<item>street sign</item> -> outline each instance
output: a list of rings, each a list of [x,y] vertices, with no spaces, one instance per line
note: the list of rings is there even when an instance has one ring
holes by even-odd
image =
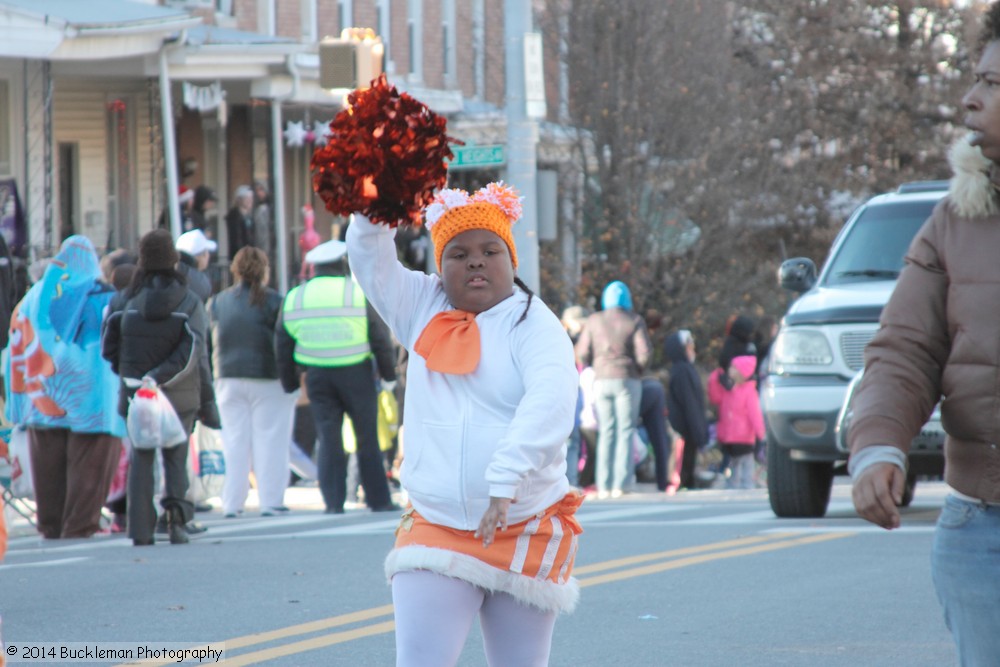
[[[455,157],[447,163],[450,170],[455,170],[496,167],[505,165],[504,145],[486,145],[474,146],[453,146],[452,151]]]
[[[525,33],[523,46],[524,56],[525,112],[529,119],[544,119],[546,115],[546,98],[545,94],[542,38],[540,33]]]

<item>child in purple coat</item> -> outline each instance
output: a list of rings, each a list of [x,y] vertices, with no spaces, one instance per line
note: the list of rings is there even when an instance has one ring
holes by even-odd
[[[720,367],[710,375],[708,381],[708,398],[718,408],[717,437],[721,449],[731,457],[732,474],[727,481],[727,488],[749,489],[754,487],[754,459],[752,455],[756,441],[765,437],[764,422],[754,376],[757,360],[754,355],[744,355],[733,358],[727,373],[733,384],[730,390],[724,388],[720,375],[725,372]]]

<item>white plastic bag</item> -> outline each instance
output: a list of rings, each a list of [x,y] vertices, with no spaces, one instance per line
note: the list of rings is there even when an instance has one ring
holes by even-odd
[[[196,503],[201,503],[221,495],[225,476],[225,462],[222,443],[221,431],[207,427],[199,421],[195,424],[188,461],[190,485],[188,499]]]
[[[9,457],[11,468],[11,483],[10,488],[13,494],[19,498],[33,500],[35,496],[33,482],[29,443],[27,431],[18,425],[10,432],[9,451]]]
[[[143,378],[141,385],[130,400],[126,418],[126,428],[133,447],[141,449],[150,449],[171,447],[187,441],[187,435],[179,418],[172,405],[152,378]]]

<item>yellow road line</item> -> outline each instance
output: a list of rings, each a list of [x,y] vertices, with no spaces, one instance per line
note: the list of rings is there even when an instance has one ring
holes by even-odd
[[[719,550],[780,539],[785,539],[795,533],[774,533],[772,534],[742,538],[715,543],[628,557],[580,567],[574,567],[574,575],[581,575],[660,559]]]
[[[277,658],[321,648],[365,637],[392,632],[396,626],[392,620],[351,630],[321,636],[276,647],[232,657],[227,657],[224,663],[227,667],[256,664]],[[228,654],[228,641],[226,645]]]
[[[755,554],[852,536],[853,532],[819,534],[785,541],[768,543],[725,551],[678,559],[647,566],[605,574],[580,580],[581,587],[596,585],[642,576],[702,563],[718,560]]]
[[[578,579],[581,587],[594,586],[657,573],[712,561],[757,554],[853,536],[852,531],[811,535],[790,539],[796,533],[779,533],[741,538],[714,543],[617,559],[575,568],[574,575],[601,572],[666,558],[670,560]],[[267,632],[259,633],[213,643],[214,646],[224,645],[227,653],[226,665],[250,665],[277,658],[393,631],[395,626],[392,620],[312,638],[230,657],[230,650],[264,643],[373,619],[392,613],[394,607],[390,604]],[[144,663],[142,667],[151,667],[152,663]],[[163,666],[173,663],[157,663]]]
[[[264,643],[297,635],[306,634],[340,626],[367,620],[393,613],[393,605],[389,604],[382,606],[341,615],[303,624],[293,626],[273,631],[249,635],[225,641],[226,649],[248,646]]]
[[[253,634],[220,642],[213,642],[213,648],[224,644],[227,654],[230,650],[255,645],[304,634],[321,631],[340,626],[360,622],[387,615],[392,614],[393,606],[390,604],[382,606],[336,616],[267,632]],[[140,664],[144,667],[163,667],[174,663],[170,662],[159,663],[144,662],[140,663],[130,663],[122,667],[129,667]],[[354,630],[335,634],[329,636],[349,635],[358,631]],[[346,641],[367,635],[354,635],[342,640]],[[391,627],[381,632],[391,631]],[[394,627],[393,621],[387,622]],[[227,658],[228,665],[232,659]],[[257,652],[245,655],[256,655]],[[195,648],[207,648],[203,646]]]

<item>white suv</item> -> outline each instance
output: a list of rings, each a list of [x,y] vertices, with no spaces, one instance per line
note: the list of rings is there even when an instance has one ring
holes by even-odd
[[[835,433],[850,381],[864,368],[863,350],[878,329],[879,316],[894,287],[910,242],[946,192],[947,181],[904,184],[895,192],[874,197],[858,208],[841,229],[818,276],[814,262],[804,257],[784,261],[778,275],[783,288],[803,293],[788,309],[770,353],[768,372],[760,384],[767,431],[768,490],[772,510],[780,517],[819,517],[825,514],[835,473],[846,473],[847,452]],[[918,474],[940,474],[943,469],[943,433],[932,419],[911,451],[908,475],[908,498]]]

